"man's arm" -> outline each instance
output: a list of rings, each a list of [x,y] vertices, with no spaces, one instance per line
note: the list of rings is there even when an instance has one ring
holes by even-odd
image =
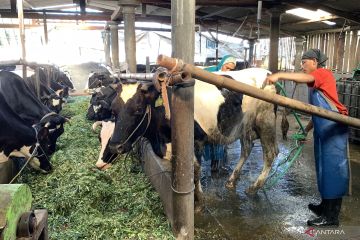
[[[268,76],[266,79],[268,83],[274,83],[278,81],[279,80],[289,80],[294,81],[298,83],[310,83],[315,81],[314,77],[312,75],[304,73],[293,73],[283,72],[279,72]]]

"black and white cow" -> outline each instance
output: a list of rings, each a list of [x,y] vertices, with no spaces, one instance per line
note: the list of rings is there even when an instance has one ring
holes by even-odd
[[[1,71],[0,76],[0,151],[8,157],[11,155],[17,156],[21,155],[28,158],[32,153],[36,158],[33,160],[38,161],[38,166],[43,172],[47,172],[51,170],[51,165],[48,158],[55,150],[57,138],[64,132],[63,125],[66,121],[64,117],[52,112],[37,99],[19,76],[11,72]]]
[[[111,104],[114,98],[115,98],[119,91],[122,91],[122,86],[119,82],[118,84],[110,84],[109,86],[105,87],[97,88],[95,91],[92,95],[90,102],[90,106],[88,107],[86,117],[90,120],[94,120],[99,121],[111,118],[112,116]]]
[[[166,153],[166,144],[170,143],[171,135],[170,121],[165,116],[165,110],[164,106],[154,106],[160,94],[152,84],[131,84],[137,88],[127,89],[124,93],[120,92],[118,97],[113,101],[112,108],[115,114],[116,120],[115,124],[108,122],[102,122],[103,128],[100,133],[102,148],[99,158],[96,164],[98,168],[104,169],[110,166],[115,154],[123,154],[129,152],[137,141],[142,137],[147,138],[152,146],[154,153],[163,158]],[[197,206],[201,205],[202,198],[200,180],[200,165],[194,158],[194,164],[195,176],[194,180],[195,186],[195,201]],[[200,137],[205,137],[200,130],[195,123],[195,135]],[[92,126],[100,125],[97,123]],[[111,137],[109,141],[110,134]]]
[[[98,72],[94,72],[90,73],[88,79],[87,84],[85,88],[88,89],[93,89],[101,87],[106,87],[110,85],[111,84],[115,84],[121,81],[118,81],[120,80],[108,71],[104,70],[105,71]]]
[[[199,124],[201,131],[206,132],[206,138],[201,138],[208,142],[218,144],[230,144],[239,138],[242,144],[240,160],[230,177],[227,183],[227,188],[234,188],[243,164],[250,154],[255,139],[260,139],[263,150],[264,164],[262,172],[256,181],[247,191],[249,193],[254,193],[261,187],[262,187],[271,168],[272,163],[278,152],[276,137],[276,123],[275,118],[274,105],[251,97],[225,90],[220,90],[215,86],[198,80],[195,85],[194,94],[194,114],[195,122]],[[134,97],[130,99],[122,106],[117,108],[123,110],[118,113],[119,117],[116,125],[114,134],[110,141],[113,150],[120,153],[128,151],[131,147],[131,141],[125,141],[129,135],[133,128],[126,124],[139,124],[138,118],[144,114],[146,110],[142,98],[146,99],[146,93],[142,93],[142,97]],[[256,68],[251,68],[239,71],[219,72],[217,74],[227,75],[238,81],[260,88],[269,72],[268,70]],[[272,84],[271,86],[266,86],[264,90],[275,93],[275,88]],[[196,144],[195,149],[196,153],[201,152],[203,144]],[[139,89],[137,95],[141,95]]]
[[[106,121],[97,121],[92,125],[92,129],[95,133],[97,127],[101,127],[98,137],[101,147],[101,148],[98,159],[96,163],[96,167],[102,170],[105,170],[111,167],[111,165],[114,160],[118,155],[117,153],[112,153],[108,147],[108,143],[110,139],[113,134],[115,127],[115,122],[110,120]]]
[[[264,164],[262,172],[254,183],[247,189],[247,193],[251,194],[256,193],[258,189],[262,187],[271,168],[272,163],[278,153],[278,148],[276,138],[276,118],[274,110],[274,105],[245,95],[243,97],[239,105],[239,94],[223,94],[213,85],[198,80],[195,85],[194,112],[195,119],[206,133],[208,137],[208,142],[219,144],[229,144],[240,138],[241,143],[241,155],[239,161],[228,180],[226,186],[229,188],[234,188],[242,167],[244,163],[250,154],[254,140],[260,139],[263,151],[263,158]],[[264,81],[270,72],[264,69],[256,68],[250,68],[239,71],[219,72],[215,74],[224,75],[228,75],[236,80],[258,88],[262,87]],[[275,87],[272,85],[264,87],[264,90],[274,93],[276,92]]]

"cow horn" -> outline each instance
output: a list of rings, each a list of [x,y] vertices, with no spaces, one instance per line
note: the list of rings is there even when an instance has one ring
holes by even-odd
[[[94,133],[95,132],[97,127],[100,126],[102,126],[102,121],[97,121],[92,125],[92,129]]]

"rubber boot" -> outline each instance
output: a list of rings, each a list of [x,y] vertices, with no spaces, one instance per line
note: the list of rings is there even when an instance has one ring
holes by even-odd
[[[316,205],[317,204],[311,204],[311,202],[308,206],[309,210],[310,210],[315,214],[318,216],[321,216],[323,211],[324,205],[324,200],[322,199],[320,204]]]
[[[324,199],[323,212],[321,216],[312,220],[308,220],[307,222],[308,226],[318,226],[316,227],[329,226],[335,227],[339,226],[339,214],[341,209],[342,199],[343,198],[338,198],[340,199]]]

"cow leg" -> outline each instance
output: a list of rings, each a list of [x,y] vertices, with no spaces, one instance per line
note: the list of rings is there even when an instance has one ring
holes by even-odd
[[[272,164],[274,160],[278,153],[278,149],[276,143],[275,132],[274,135],[264,135],[260,138],[263,150],[263,153],[264,165],[261,173],[257,179],[246,191],[247,194],[255,194],[264,184],[266,180],[271,169]]]
[[[253,144],[249,137],[243,141],[241,139],[241,154],[240,159],[232,173],[227,181],[225,185],[228,189],[235,189],[236,183],[240,175],[240,172],[245,162],[250,154],[252,147]]]
[[[246,191],[246,193],[252,195],[256,193],[264,184],[267,177],[271,169],[272,161],[265,161],[264,164],[263,168],[261,173],[257,179]]]
[[[195,187],[194,192],[194,211],[196,212],[200,212],[203,210],[204,206],[203,193],[200,181],[201,175],[201,167],[196,158],[195,156],[194,159],[194,183]]]

